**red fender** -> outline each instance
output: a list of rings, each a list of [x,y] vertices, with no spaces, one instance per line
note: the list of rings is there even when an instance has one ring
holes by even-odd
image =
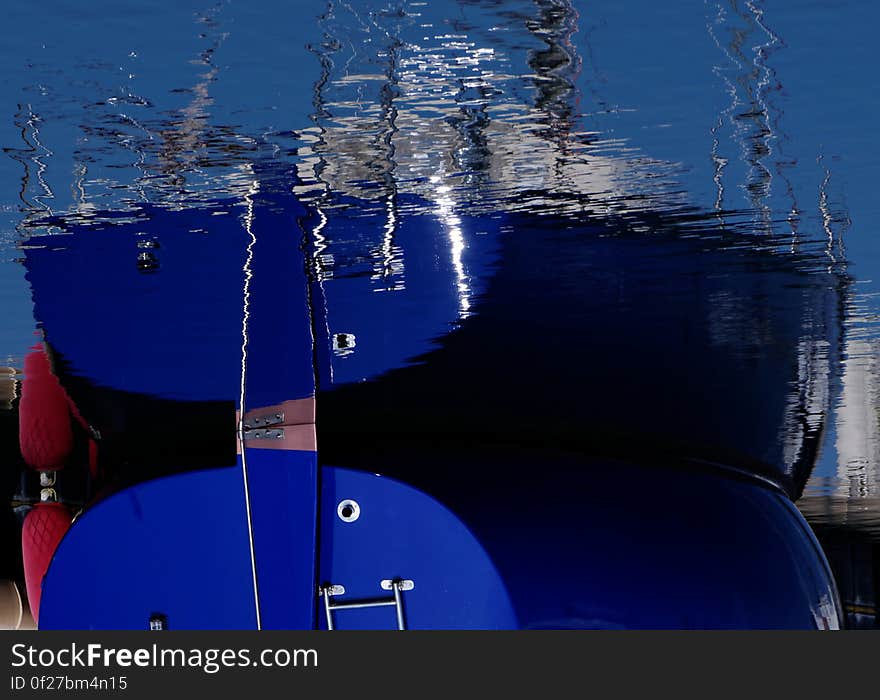
[[[25,580],[29,604],[33,618],[38,622],[42,582],[54,554],[61,540],[69,528],[72,518],[70,511],[65,505],[55,502],[42,502],[35,505],[28,513],[24,521],[22,531],[22,549]]]
[[[19,440],[21,453],[25,461],[31,468],[42,471],[56,471],[62,468],[73,449],[73,434],[68,397],[56,376],[52,373],[48,358],[40,345],[33,347],[24,360],[24,375],[19,406]]]

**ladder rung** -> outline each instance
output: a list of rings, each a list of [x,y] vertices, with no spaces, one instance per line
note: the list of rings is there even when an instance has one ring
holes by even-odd
[[[384,599],[383,600],[369,601],[361,601],[338,603],[330,603],[329,606],[331,610],[364,608],[379,607],[387,607],[396,605],[396,599]]]
[[[402,592],[413,590],[414,586],[413,581],[404,579],[388,580],[380,581],[380,588],[393,591],[393,597],[389,599],[358,600],[341,602],[331,602],[331,598],[345,593],[345,588],[340,585],[324,584],[319,589],[319,593],[324,599],[324,607],[328,630],[334,630],[335,626],[333,616],[333,612],[337,610],[358,609],[386,607],[394,607],[396,614],[397,630],[406,630],[403,606],[403,599]]]

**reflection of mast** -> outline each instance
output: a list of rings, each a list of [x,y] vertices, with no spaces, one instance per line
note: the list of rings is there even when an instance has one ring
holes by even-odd
[[[781,112],[769,98],[770,92],[782,88],[767,60],[770,53],[785,44],[764,22],[764,12],[756,0],[730,0],[730,10],[743,24],[730,25],[728,12],[718,3],[716,15],[706,24],[709,34],[728,62],[728,66],[715,66],[713,71],[723,82],[730,99],[728,106],[722,110],[711,130],[713,139],[711,153],[714,169],[713,178],[717,192],[714,208],[721,226],[725,227],[724,214],[730,207],[725,207],[725,175],[732,162],[721,153],[721,133],[727,125],[732,129],[731,137],[738,145],[745,170],[743,187],[750,204],[749,210],[757,216],[752,223],[758,232],[773,236],[773,210],[770,202],[773,177],[769,160],[774,155],[775,170],[781,181],[789,201],[787,219],[791,232],[790,253],[797,253],[801,243],[799,228],[801,215],[792,184],[784,170],[793,163],[781,159],[781,149],[786,137],[779,125]],[[800,491],[809,477],[820,449],[831,406],[831,379],[837,370],[837,358],[842,351],[843,313],[839,299],[836,307],[805,307],[800,320],[802,331],[798,343],[797,373],[791,384],[784,414],[782,436],[785,468]],[[819,206],[827,239],[825,252],[831,262],[827,272],[835,277],[841,299],[846,285],[833,242],[838,239],[831,233],[826,190],[830,176],[827,172],[820,189]],[[746,42],[755,31],[765,39],[746,50]],[[729,33],[725,41],[718,37],[718,30],[721,26]]]
[[[722,79],[725,84],[725,89],[730,96],[730,104],[720,113],[716,122],[711,129],[713,140],[711,152],[711,157],[713,164],[713,179],[717,192],[714,204],[714,209],[717,213],[720,225],[723,229],[725,223],[723,216],[725,188],[723,179],[724,171],[730,161],[719,153],[720,133],[733,111],[739,103],[736,88],[720,66],[716,66],[712,69],[714,74]],[[718,38],[710,20],[707,26],[708,32],[716,45],[725,55],[730,62],[739,68],[739,63],[722,44]],[[722,7],[718,4],[718,10],[714,23],[720,25],[725,22],[725,14]]]
[[[365,21],[352,6],[342,4],[358,22],[360,29],[369,33],[375,27],[388,38],[387,49],[379,55],[385,59],[386,67],[382,74],[349,76],[347,71],[358,54],[352,43],[354,54],[344,66],[347,75],[333,80],[334,61],[332,55],[339,52],[344,43],[330,29],[336,19],[334,3],[330,3],[320,20],[325,29],[324,40],[319,48],[312,48],[321,65],[321,75],[314,87],[312,120],[315,128],[304,130],[302,135],[306,145],[299,149],[299,173],[303,185],[298,188],[298,194],[318,211],[319,221],[311,232],[312,246],[311,266],[319,281],[333,276],[332,243],[322,233],[328,221],[327,210],[334,206],[334,195],[349,194],[375,200],[370,190],[378,184],[384,204],[385,222],[380,243],[369,252],[374,260],[372,281],[382,283],[374,291],[391,291],[403,288],[403,251],[395,242],[399,219],[396,168],[396,142],[398,111],[396,100],[399,94],[397,72],[400,48],[404,45],[395,34],[382,28],[374,16]],[[355,84],[358,88],[358,101],[328,101],[326,94],[332,87],[343,90]],[[378,105],[363,104],[360,93],[366,81],[381,81]],[[373,129],[366,128],[371,122],[362,113],[378,112],[372,120]],[[353,108],[359,113],[355,116],[345,115]]]
[[[775,137],[770,118],[770,105],[765,95],[774,73],[765,60],[773,45],[779,44],[779,39],[763,22],[763,12],[751,0],[747,0],[746,5],[750,14],[740,13],[742,17],[761,29],[767,37],[767,41],[752,47],[754,57],[751,63],[752,69],[737,78],[748,97],[747,111],[737,115],[736,119],[751,124],[751,133],[743,137],[744,154],[750,167],[746,185],[753,207],[761,211],[761,223],[769,229],[772,217],[770,209],[766,202],[771,192],[772,174],[763,161],[772,154],[772,141]],[[746,59],[739,39],[745,37],[741,34],[731,47],[742,61]]]
[[[722,173],[730,161],[718,153],[718,134],[726,122],[733,128],[733,137],[739,144],[743,160],[747,167],[744,187],[752,207],[760,216],[761,230],[769,234],[772,224],[772,213],[767,201],[770,196],[773,176],[764,161],[772,154],[773,142],[778,139],[775,128],[776,119],[771,116],[772,106],[767,97],[769,89],[778,86],[773,69],[767,64],[767,55],[782,41],[763,21],[764,11],[750,0],[745,3],[746,9],[741,9],[737,0],[731,0],[731,7],[734,13],[745,22],[745,27],[728,27],[731,35],[726,47],[717,37],[711,22],[707,26],[710,36],[738,72],[732,81],[719,68],[713,71],[723,79],[731,96],[731,103],[719,116],[718,122],[711,128],[714,139],[712,157],[715,168],[714,178],[718,192],[715,204],[716,211],[723,210],[724,188]],[[747,57],[744,48],[745,43],[756,27],[767,36],[766,41],[751,47],[753,57]],[[715,25],[727,24],[727,15],[719,5]]]
[[[328,199],[331,193],[331,186],[324,180],[323,173],[327,163],[323,157],[314,158],[308,157],[315,153],[322,153],[326,147],[325,129],[322,122],[331,116],[324,103],[323,92],[329,81],[333,65],[330,54],[339,50],[341,44],[325,34],[324,51],[313,51],[318,58],[321,69],[319,77],[314,86],[312,103],[315,111],[309,117],[316,127],[317,137],[312,136],[311,145],[299,149],[297,155],[313,168],[311,173],[305,173],[300,170],[300,181],[308,183],[318,183],[320,194],[311,201],[316,209],[319,219],[311,231],[311,254],[308,259],[309,272],[320,285],[326,277],[332,276],[332,255],[323,254],[328,245],[322,232],[328,223],[328,219],[323,209],[323,202]],[[322,20],[332,16],[334,6],[329,2],[328,9]],[[302,189],[312,189],[309,184]]]
[[[23,169],[19,197],[26,213],[16,228],[21,232],[31,218],[52,213],[49,203],[55,196],[45,177],[47,165],[43,160],[44,156],[52,157],[52,151],[41,142],[39,126],[41,118],[33,112],[31,105],[19,105],[19,111],[16,116],[16,124],[19,129],[24,148],[17,149],[5,148],[3,150],[22,165]],[[32,165],[36,167],[34,175],[40,191],[34,196],[32,201],[28,199],[31,182]]]
[[[396,71],[398,56],[402,43],[399,38],[393,36],[388,51],[388,67],[386,73],[386,80],[380,89],[380,109],[379,122],[381,127],[376,136],[376,152],[382,155],[381,164],[375,164],[383,182],[386,192],[386,222],[383,228],[383,236],[380,248],[374,252],[378,262],[374,266],[373,281],[383,281],[384,285],[375,291],[393,291],[403,288],[403,249],[394,244],[399,217],[397,209],[397,188],[395,178],[395,147],[394,138],[398,130],[396,123],[398,112],[394,101],[398,93]]]
[[[846,256],[844,242],[844,233],[852,223],[848,216],[844,213],[840,215],[835,215],[829,206],[828,187],[831,180],[831,170],[826,168],[823,180],[819,187],[819,198],[818,207],[820,212],[825,239],[825,253],[830,262],[829,272],[842,271],[846,263]],[[819,162],[823,159],[820,155]],[[833,230],[837,225],[837,231]]]
[[[738,143],[746,170],[743,186],[752,208],[759,215],[757,223],[763,233],[772,233],[772,208],[768,205],[773,177],[767,162],[776,147],[775,171],[785,186],[786,193],[791,202],[787,218],[792,234],[792,250],[797,251],[800,213],[791,183],[783,170],[792,164],[779,160],[782,144],[786,137],[779,127],[780,112],[768,97],[770,92],[781,88],[774,69],[766,62],[770,53],[784,44],[765,22],[763,10],[752,0],[746,0],[744,10],[737,0],[731,0],[731,10],[744,22],[744,26],[730,26],[727,12],[718,3],[715,18],[707,23],[707,29],[714,42],[730,64],[728,68],[715,66],[712,71],[725,83],[725,90],[730,96],[730,103],[719,115],[711,130],[713,142],[711,155],[717,194],[714,206],[722,226],[725,194],[724,173],[731,161],[720,153],[720,133],[728,123],[732,129],[732,138]],[[757,29],[767,37],[765,41],[750,47],[752,57],[747,56],[744,48],[746,40]],[[715,26],[726,26],[731,36],[726,43],[719,39]],[[737,72],[732,79],[725,74],[732,68]]]

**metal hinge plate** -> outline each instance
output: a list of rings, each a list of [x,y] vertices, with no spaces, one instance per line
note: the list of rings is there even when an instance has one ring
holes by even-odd
[[[274,412],[270,413],[244,417],[243,424],[246,430],[283,424],[285,417],[283,412]]]
[[[245,441],[252,440],[278,440],[283,439],[285,434],[283,428],[277,428],[273,429],[258,429],[244,430],[243,437]]]

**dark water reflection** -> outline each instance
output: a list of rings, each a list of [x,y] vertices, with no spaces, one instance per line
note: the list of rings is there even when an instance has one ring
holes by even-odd
[[[325,461],[384,470],[418,484],[411,455],[479,442],[507,449],[560,446],[591,453],[715,461],[762,474],[785,487],[824,538],[847,599],[871,625],[875,582],[868,575],[878,526],[878,406],[872,244],[850,240],[874,219],[863,176],[877,161],[844,138],[817,137],[809,75],[834,68],[804,49],[812,34],[800,12],[735,1],[685,9],[547,0],[495,2],[299,3],[296,8],[245,8],[224,3],[196,12],[165,7],[97,9],[76,19],[89,42],[68,33],[63,12],[37,25],[27,9],[15,8],[10,25],[23,30],[3,51],[3,91],[12,97],[3,133],[3,302],[12,310],[4,341],[10,369],[21,371],[33,328],[42,329],[66,388],[112,444],[111,459],[126,479],[157,469],[171,456],[192,466],[229,458],[225,438],[189,441],[171,427],[186,422],[200,436],[223,435],[237,398],[242,270],[255,191],[294,195],[305,211],[295,217],[312,286],[320,445]],[[5,413],[9,463],[21,467],[14,439],[14,395]],[[863,109],[829,131],[868,131]],[[830,19],[831,11],[811,7],[810,28]],[[621,473],[619,499],[636,487]],[[160,414],[165,428],[145,427]]]

